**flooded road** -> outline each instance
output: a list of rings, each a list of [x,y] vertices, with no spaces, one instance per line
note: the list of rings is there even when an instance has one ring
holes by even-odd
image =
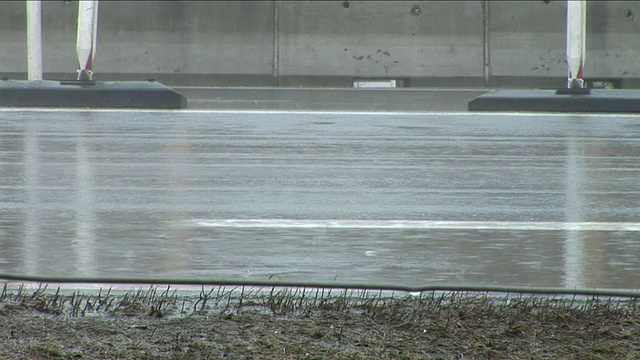
[[[619,288],[640,288],[640,116],[509,115],[456,113],[400,114],[396,113],[205,111],[156,112],[136,111],[31,111],[2,110],[0,114],[0,271],[33,275],[183,277],[267,280],[361,282],[416,285],[434,283]]]

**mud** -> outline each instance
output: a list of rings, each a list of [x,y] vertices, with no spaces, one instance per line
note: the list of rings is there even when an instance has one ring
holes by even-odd
[[[405,294],[392,296],[374,292],[348,290],[329,292],[318,290],[294,289],[226,290],[222,288],[203,289],[199,295],[185,295],[154,287],[134,289],[124,294],[114,295],[107,290],[96,294],[70,293],[40,289],[33,291],[3,291],[0,300],[0,358],[5,359],[254,359],[519,359],[527,358],[612,359],[637,358],[640,354],[640,311],[637,299],[588,298],[462,293],[425,293],[415,296]]]

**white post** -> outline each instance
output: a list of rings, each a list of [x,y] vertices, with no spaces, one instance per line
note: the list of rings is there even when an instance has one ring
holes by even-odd
[[[27,20],[27,66],[28,80],[42,80],[42,43],[41,20],[41,0],[26,0]]]
[[[567,0],[567,51],[568,73],[568,80],[567,84],[568,88],[584,88],[583,74],[586,55],[586,22],[587,0]]]
[[[95,56],[97,35],[98,7],[98,0],[79,0],[78,17],[77,40],[76,46],[77,56],[79,65],[78,74],[78,80],[92,80],[93,71],[92,70],[93,60]]]

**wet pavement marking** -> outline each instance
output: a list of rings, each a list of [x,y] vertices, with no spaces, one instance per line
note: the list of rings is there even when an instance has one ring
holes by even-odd
[[[640,232],[640,223],[636,222],[530,222],[502,221],[467,221],[391,220],[306,220],[284,219],[219,219],[203,220],[190,220],[191,224],[202,227],[231,228],[316,228],[373,229],[411,229],[440,230],[500,230],[523,231],[618,231]]]

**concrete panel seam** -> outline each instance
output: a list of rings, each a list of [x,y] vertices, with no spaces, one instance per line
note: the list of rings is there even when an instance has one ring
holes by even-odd
[[[484,83],[485,87],[489,87],[491,83],[491,59],[490,36],[490,17],[489,12],[490,0],[483,0],[482,8],[483,18],[483,63]]]
[[[274,0],[274,13],[273,46],[272,73],[274,84],[277,88],[280,84],[280,68],[280,46],[279,42],[280,34],[280,0]]]

